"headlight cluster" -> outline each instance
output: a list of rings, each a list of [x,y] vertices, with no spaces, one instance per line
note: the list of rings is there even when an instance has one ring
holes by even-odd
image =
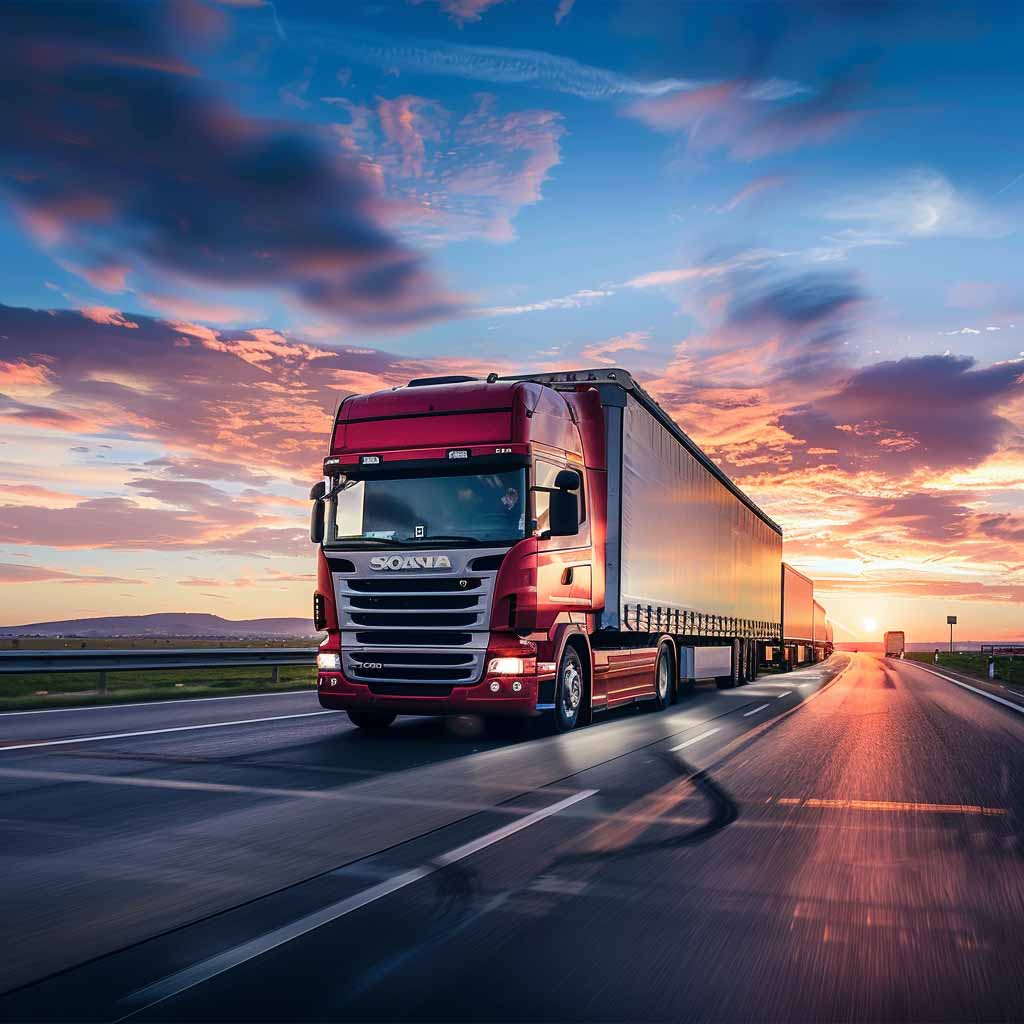
[[[506,657],[497,657],[490,660],[488,667],[488,674],[512,675],[535,674],[536,670],[536,658]]]
[[[319,671],[326,671],[337,672],[341,670],[341,657],[339,653],[333,652],[321,652],[317,654],[317,666]]]

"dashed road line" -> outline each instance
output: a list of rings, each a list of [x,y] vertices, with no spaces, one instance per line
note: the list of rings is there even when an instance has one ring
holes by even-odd
[[[760,706],[749,711],[744,713],[742,717],[749,717],[769,707],[769,704],[764,704]]]
[[[674,752],[688,747],[720,731],[720,728],[716,727],[702,733],[673,747],[669,748],[669,752]]]
[[[124,1020],[300,937],[425,878],[553,815],[597,793],[595,789],[586,789],[447,852],[431,862],[411,869],[344,899],[161,979],[131,994],[120,1004],[128,1010],[119,1020]]]

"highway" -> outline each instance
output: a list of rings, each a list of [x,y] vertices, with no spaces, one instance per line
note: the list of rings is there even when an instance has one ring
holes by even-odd
[[[7,1020],[688,1020],[940,1021],[1024,1019],[1024,712],[953,684],[919,666],[863,654],[836,654],[828,663],[725,691],[702,685],[666,712],[628,708],[569,735],[531,739],[512,729],[482,730],[477,722],[401,719],[386,736],[361,736],[341,714],[321,713],[313,693],[0,716],[0,878],[4,947],[0,967],[0,1016]]]

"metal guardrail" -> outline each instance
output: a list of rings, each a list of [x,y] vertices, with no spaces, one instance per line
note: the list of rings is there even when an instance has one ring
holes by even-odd
[[[229,648],[105,649],[0,651],[0,674],[58,672],[99,672],[174,669],[193,669],[264,666],[314,665],[318,648],[283,648]]]

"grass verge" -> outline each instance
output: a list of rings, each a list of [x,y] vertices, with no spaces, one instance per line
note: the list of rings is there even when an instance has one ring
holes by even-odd
[[[988,681],[988,667],[989,657],[976,652],[956,653],[939,653],[938,667],[944,667],[984,681]],[[1014,684],[1024,684],[1024,658],[996,657],[996,681]],[[933,664],[934,654],[926,652],[908,652],[905,658],[925,664]]]
[[[275,681],[272,667],[258,666],[250,668],[192,669],[106,672],[107,688],[105,694],[98,689],[99,674],[94,672],[13,674],[0,676],[0,711],[27,710],[180,699],[190,697],[228,696],[279,692],[306,688],[315,689],[317,672],[313,666],[280,666]]]

